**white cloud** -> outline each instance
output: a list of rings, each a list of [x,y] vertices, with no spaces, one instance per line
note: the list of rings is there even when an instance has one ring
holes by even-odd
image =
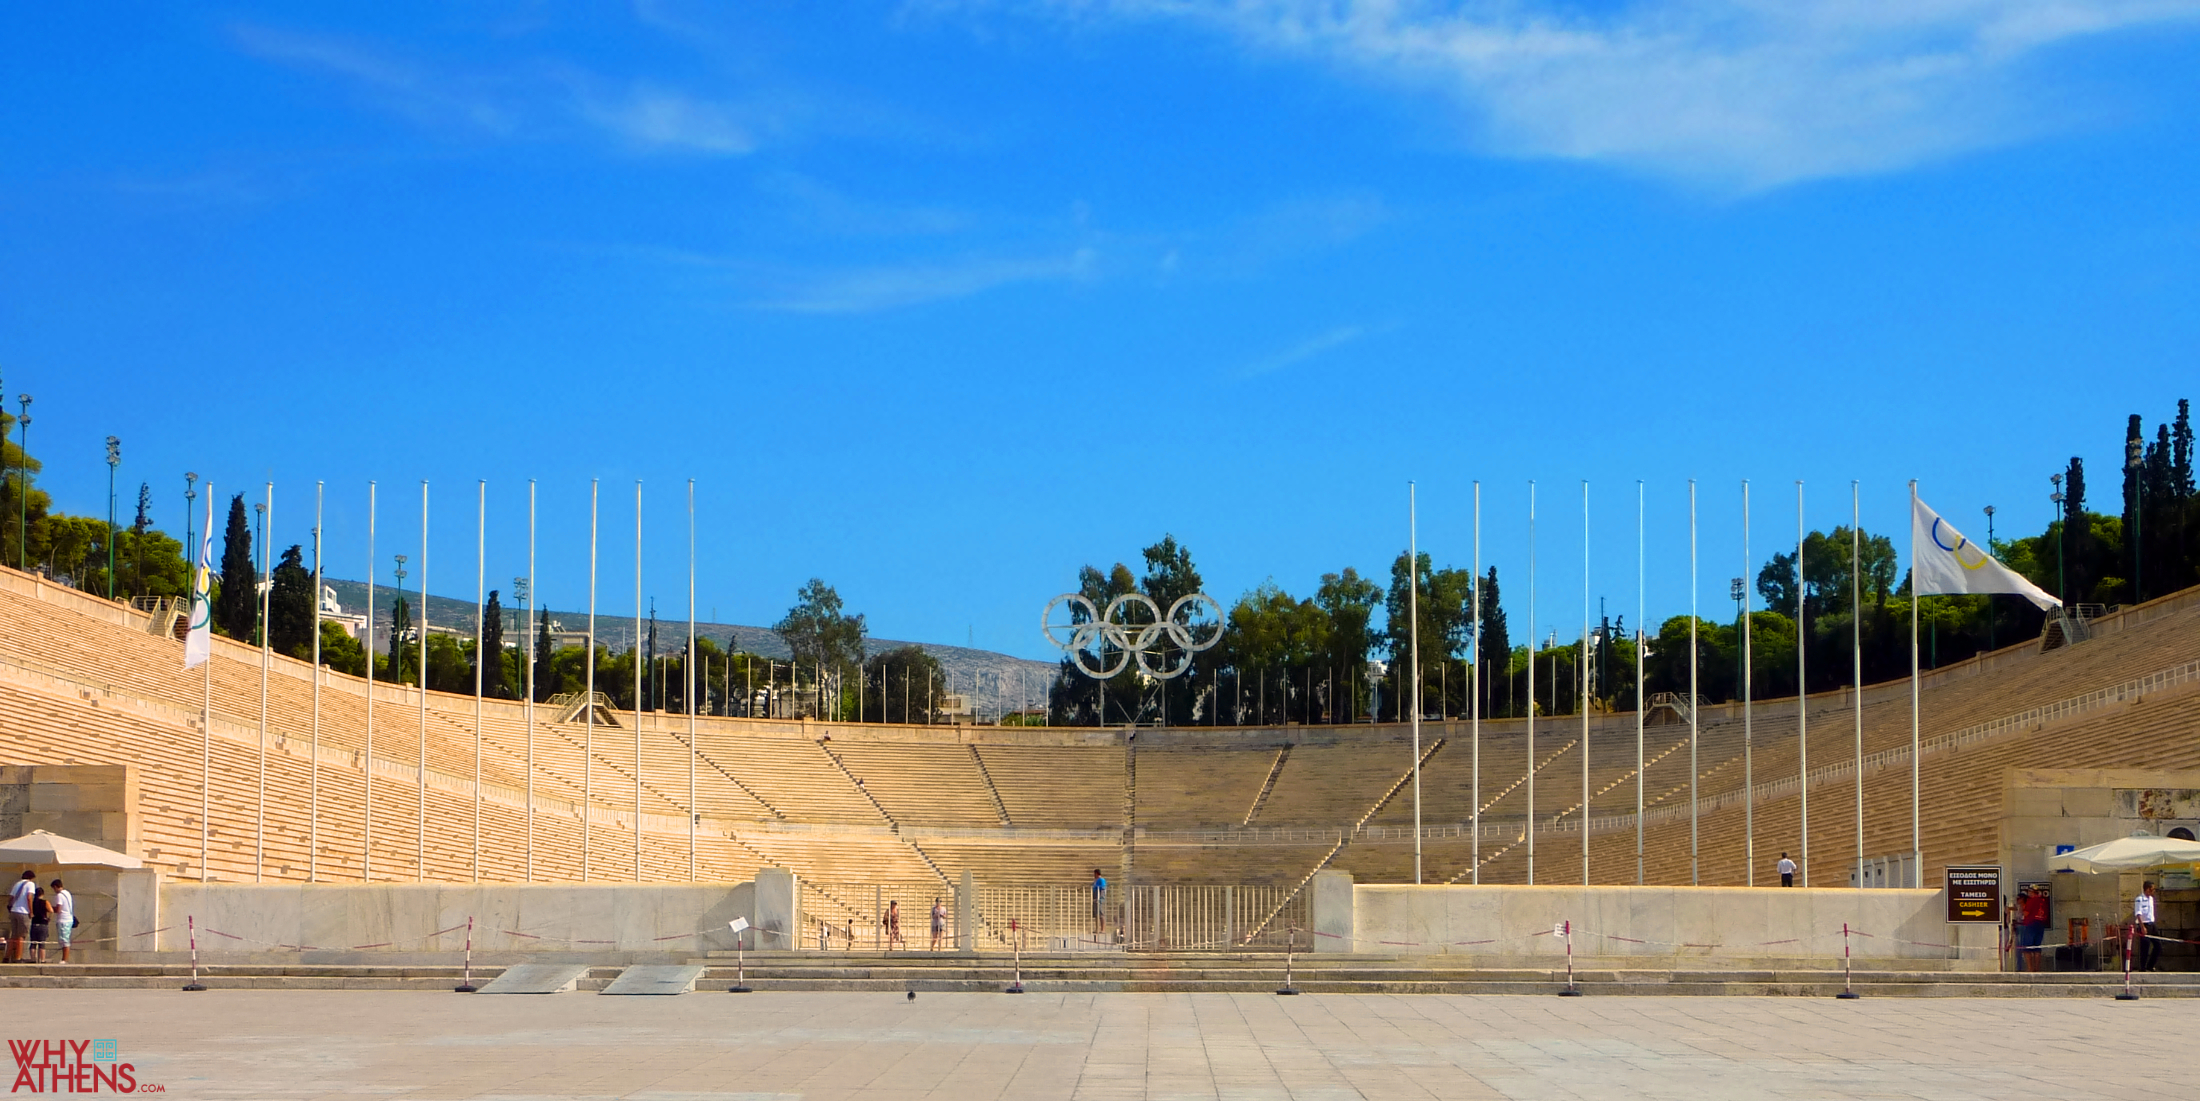
[[[1348,325],[1334,328],[1302,342],[1279,354],[1250,365],[1238,373],[1241,378],[1251,378],[1279,371],[1317,357],[1354,342],[1369,334],[1370,330],[1361,325]]]
[[[584,100],[583,115],[630,145],[648,149],[734,155],[750,153],[756,146],[749,128],[739,121],[731,107],[644,85],[610,102],[591,97]]]
[[[1097,264],[1097,254],[1088,247],[1063,255],[1024,257],[981,257],[962,260],[855,268],[796,279],[785,291],[752,303],[759,308],[808,313],[858,313],[901,308],[929,302],[967,297],[1015,284],[1062,281],[1089,277]]]
[[[1730,188],[1759,189],[1804,179],[1880,172],[2029,137],[2058,124],[2056,98],[2029,67],[2052,48],[2112,32],[2191,25],[2200,13],[2200,0],[1656,0],[1599,11],[1513,2],[1438,3],[1433,0],[1063,0],[1057,11],[1188,20],[1216,27],[1266,52],[1323,60],[1372,77],[1438,91],[1463,107],[1476,142],[1498,153],[1609,162]]]

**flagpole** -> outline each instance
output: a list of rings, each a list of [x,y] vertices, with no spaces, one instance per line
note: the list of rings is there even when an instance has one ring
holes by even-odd
[[[634,646],[635,692],[634,732],[635,745],[634,768],[634,882],[641,882],[642,850],[641,802],[642,794],[642,730],[641,713],[643,676],[641,620],[642,590],[642,481],[637,479],[635,485],[635,623],[636,634]]]
[[[1796,482],[1797,526],[1795,589],[1798,674],[1798,743],[1800,884],[1808,888],[1810,868],[1808,820],[1808,797],[1809,769],[1807,759],[1807,646],[1809,637],[1805,620],[1804,581],[1804,483],[1799,478]]]
[[[365,728],[363,784],[362,882],[371,882],[371,841],[372,811],[374,668],[375,606],[374,602],[375,546],[377,506],[377,486],[375,481],[369,480],[369,521],[368,544],[369,568],[366,573],[367,597],[365,632]]]
[[[689,572],[689,626],[687,652],[683,665],[688,720],[689,794],[687,813],[689,828],[688,878],[692,883],[696,877],[696,836],[699,814],[696,808],[697,711],[695,665],[697,659],[696,638],[694,485],[694,478],[688,479]],[[707,692],[707,666],[703,683]]]
[[[422,519],[421,537],[419,605],[417,610],[419,701],[418,761],[417,765],[416,880],[425,881],[425,831],[428,668],[428,576],[429,482],[423,478],[421,485]]]
[[[1591,789],[1589,756],[1590,748],[1590,671],[1591,663],[1589,625],[1590,585],[1589,528],[1589,481],[1582,480],[1583,543],[1583,578],[1582,633],[1577,663],[1580,676],[1580,688],[1577,705],[1581,713],[1581,769],[1582,783],[1581,828],[1582,882],[1585,887],[1590,884],[1590,834]]]
[[[1860,509],[1859,482],[1852,479],[1852,559],[1851,568],[1852,590],[1852,710],[1854,718],[1856,870],[1856,886],[1860,889],[1866,886],[1864,871],[1865,850],[1864,823],[1864,804],[1861,636]]]
[[[473,881],[480,882],[480,836],[482,805],[482,721],[484,674],[487,662],[493,658],[498,662],[501,676],[501,652],[492,656],[485,652],[485,478],[477,481],[477,597],[475,669],[475,728],[473,798]]]
[[[536,562],[535,532],[536,526],[536,482],[531,478],[528,483],[528,519],[527,654],[526,697],[524,709],[527,734],[526,827],[526,858],[525,881],[533,881],[535,837],[535,758],[533,708],[536,691],[537,638],[536,613],[539,597],[535,582]]]
[[[1645,725],[1644,704],[1644,678],[1646,673],[1645,578],[1645,540],[1644,535],[1645,483],[1638,479],[1638,620],[1635,661],[1636,729],[1636,801],[1635,812],[1637,871],[1637,886],[1645,883],[1644,838],[1645,763],[1644,758]]]
[[[271,661],[270,617],[272,582],[269,560],[269,544],[273,527],[272,481],[264,484],[264,525],[261,533],[260,622],[258,632],[262,642],[260,707],[258,741],[258,780],[255,838],[255,883],[264,881],[266,802],[268,684]]]
[[[1421,795],[1420,770],[1420,726],[1422,707],[1418,646],[1417,596],[1419,584],[1417,546],[1417,500],[1415,483],[1409,480],[1409,549],[1408,572],[1409,606],[1409,653],[1411,665],[1412,689],[1411,695],[1412,765],[1414,788],[1414,882],[1419,885],[1422,881]]]
[[[596,708],[594,687],[596,663],[596,616],[598,565],[598,534],[600,479],[591,479],[591,492],[589,591],[589,623],[586,660],[586,697],[583,710],[588,715],[584,737],[584,795],[582,809],[582,855],[581,882],[587,882],[590,874],[593,807],[592,796],[592,777],[594,716]]]
[[[1918,500],[1917,479],[1910,479],[1909,486],[1912,509],[1910,533],[1911,592],[1910,597],[1910,773],[1912,858],[1910,887],[1922,886],[1922,850],[1920,804],[1920,778],[1921,756],[1920,735],[1919,608],[1921,601],[1920,586],[1917,570],[1916,520]],[[1990,617],[1992,597],[1988,597]]]
[[[1699,647],[1697,517],[1696,482],[1689,479],[1690,565],[1690,659],[1689,668],[1690,764],[1691,768],[1690,791],[1691,885],[1700,885],[1700,849],[1698,783],[1700,773],[1698,755],[1700,698],[1698,692]]]
[[[1744,573],[1742,577],[1742,639],[1743,677],[1745,845],[1745,886],[1754,886],[1754,799],[1753,776],[1753,643],[1752,603],[1749,580],[1750,554],[1750,484],[1745,478],[1742,482]]]
[[[1479,706],[1487,665],[1482,649],[1482,618],[1479,612],[1486,598],[1480,566],[1480,482],[1473,482],[1473,550],[1474,572],[1472,626],[1472,648],[1477,670],[1470,687],[1471,768],[1470,839],[1470,871],[1472,883],[1479,885],[1479,842],[1481,822],[1479,751]]]
[[[1527,846],[1526,861],[1526,878],[1528,886],[1534,884],[1535,832],[1534,825],[1536,760],[1535,749],[1535,713],[1536,709],[1535,684],[1536,651],[1534,635],[1537,629],[1536,612],[1536,482],[1529,480],[1529,606],[1528,627],[1530,644],[1526,683],[1528,699],[1526,713],[1526,793],[1525,838]]]
[[[317,881],[318,825],[318,771],[322,672],[320,631],[321,627],[322,555],[323,482],[317,481],[315,518],[313,530],[314,556],[313,605],[313,690],[311,734],[309,836],[308,860],[309,882]]]

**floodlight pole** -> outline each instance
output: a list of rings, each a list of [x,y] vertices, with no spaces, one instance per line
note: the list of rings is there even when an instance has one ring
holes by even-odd
[[[114,595],[115,552],[115,537],[116,533],[115,512],[116,508],[115,481],[117,469],[120,461],[118,437],[110,435],[106,439],[106,460],[110,474],[109,499],[109,516],[105,539],[108,553],[107,588],[107,598],[111,601]]]

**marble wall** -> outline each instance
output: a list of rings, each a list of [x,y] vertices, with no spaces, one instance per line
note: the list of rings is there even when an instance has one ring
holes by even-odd
[[[1870,935],[1849,940],[1856,958],[1953,959],[1959,953],[1931,945],[1963,945],[1963,967],[1994,968],[1995,926],[1949,926],[1941,890],[1818,888],[1353,885],[1347,915],[1337,914],[1336,891],[1315,891],[1313,925],[1321,933],[1315,950],[1562,958],[1566,941],[1553,930],[1562,922],[1571,922],[1576,957],[1658,957],[1706,960],[1809,958],[1840,959],[1843,926]]]
[[[455,963],[462,957],[471,918],[475,961],[486,963],[582,961],[600,963],[676,962],[735,946],[729,923],[736,917],[758,922],[753,883],[677,885],[480,884],[266,885],[171,883],[158,886],[157,949],[170,962],[189,948],[189,933],[195,924],[201,959],[220,962],[376,963]],[[143,953],[123,952],[123,962],[153,958]]]

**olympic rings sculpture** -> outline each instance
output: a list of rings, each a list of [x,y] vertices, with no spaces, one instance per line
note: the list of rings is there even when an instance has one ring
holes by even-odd
[[[1165,616],[1151,599],[1135,591],[1112,599],[1103,613],[1089,598],[1071,592],[1053,597],[1042,614],[1042,630],[1050,642],[1065,652],[1081,673],[1096,679],[1109,679],[1121,673],[1134,658],[1140,671],[1159,680],[1174,679],[1189,670],[1193,654],[1215,646],[1222,634],[1220,606],[1205,593],[1192,593],[1174,601]],[[1064,625],[1052,622],[1055,609],[1067,603],[1076,622]],[[1152,661],[1155,644],[1165,638],[1175,654],[1163,656],[1159,668]],[[1124,612],[1132,606],[1143,606],[1146,622],[1131,622]],[[1088,655],[1103,665],[1099,669],[1088,663]],[[1057,631],[1067,631],[1067,637],[1057,636]],[[1205,638],[1197,637],[1204,626]],[[1113,650],[1111,664],[1106,655]]]

